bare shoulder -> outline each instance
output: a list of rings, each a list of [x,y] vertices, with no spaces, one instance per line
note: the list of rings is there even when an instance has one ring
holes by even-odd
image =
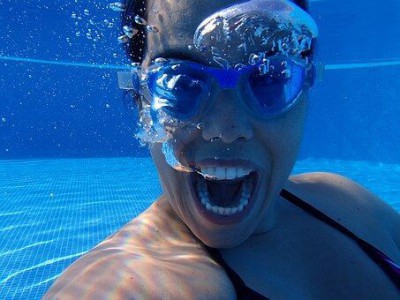
[[[70,266],[57,280],[46,294],[44,299],[130,299],[134,298],[155,299],[167,298],[176,299],[182,299],[193,292],[193,296],[201,294],[204,298],[211,299],[218,294],[220,287],[228,295],[232,295],[233,289],[230,282],[225,277],[222,270],[209,258],[202,246],[193,236],[184,224],[174,216],[163,199],[159,199],[147,210],[97,246]],[[189,280],[189,278],[197,278],[198,280]]]
[[[326,214],[351,230],[359,236],[379,247],[392,248],[389,243],[396,247],[398,252],[400,248],[400,215],[392,208],[378,197],[357,183],[345,177],[336,174],[320,172],[302,174],[290,177],[286,188],[298,196]]]

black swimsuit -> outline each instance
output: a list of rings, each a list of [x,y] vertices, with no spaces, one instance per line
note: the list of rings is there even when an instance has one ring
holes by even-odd
[[[323,222],[333,227],[355,241],[364,251],[386,274],[400,290],[400,266],[395,263],[385,254],[367,242],[358,237],[346,228],[307,203],[293,194],[286,190],[282,190],[280,194],[284,198],[293,204],[297,206]],[[225,270],[232,282],[235,288],[237,299],[268,299],[268,298],[249,288],[240,277],[224,260],[218,249],[212,248],[206,246],[206,248],[210,254]]]

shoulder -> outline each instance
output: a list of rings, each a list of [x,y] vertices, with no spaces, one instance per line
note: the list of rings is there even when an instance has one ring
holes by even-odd
[[[47,293],[43,299],[67,299],[71,298],[88,299],[128,299],[132,298],[159,299],[163,298],[182,299],[189,295],[195,295],[200,291],[205,298],[212,299],[222,286],[224,291],[232,291],[231,283],[225,278],[223,271],[214,264],[203,248],[184,225],[173,213],[171,209],[162,197],[143,213],[91,250],[85,255],[70,266],[57,280]],[[193,276],[202,280],[192,282]],[[210,285],[204,285],[206,281],[210,281]]]
[[[336,174],[321,172],[316,172],[297,175],[289,178],[286,188],[290,191],[327,215],[337,221],[362,238],[379,247],[387,248],[396,248],[399,253],[400,245],[400,215],[392,208],[378,197],[357,183],[345,177]],[[392,247],[388,244],[393,243]]]

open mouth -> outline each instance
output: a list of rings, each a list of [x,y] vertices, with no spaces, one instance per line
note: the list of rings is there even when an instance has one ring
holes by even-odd
[[[257,173],[249,168],[235,167],[203,167],[199,172],[192,174],[192,182],[202,211],[209,216],[228,218],[236,217],[243,214],[252,204],[252,196],[256,185]]]

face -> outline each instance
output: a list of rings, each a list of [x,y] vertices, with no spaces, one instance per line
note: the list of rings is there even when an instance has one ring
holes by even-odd
[[[209,246],[219,248],[232,247],[244,242],[250,235],[268,231],[278,220],[278,204],[279,194],[293,167],[301,139],[306,110],[307,91],[304,89],[294,107],[274,118],[263,119],[246,108],[250,95],[241,89],[220,89],[207,99],[207,109],[203,109],[189,122],[183,122],[170,133],[171,137],[166,143],[152,143],[150,150],[158,170],[163,189],[171,205],[178,216],[202,242]],[[192,0],[150,0],[148,23],[159,27],[158,34],[147,34],[147,49],[142,67],[146,68],[157,58],[172,58],[196,61],[205,65],[219,67],[210,53],[191,48],[196,30],[203,20],[220,9],[236,3],[238,1]],[[183,165],[198,172],[187,172],[180,169],[171,167],[170,156]],[[244,61],[248,58],[248,54],[238,52],[231,54],[229,59],[236,62]]]

